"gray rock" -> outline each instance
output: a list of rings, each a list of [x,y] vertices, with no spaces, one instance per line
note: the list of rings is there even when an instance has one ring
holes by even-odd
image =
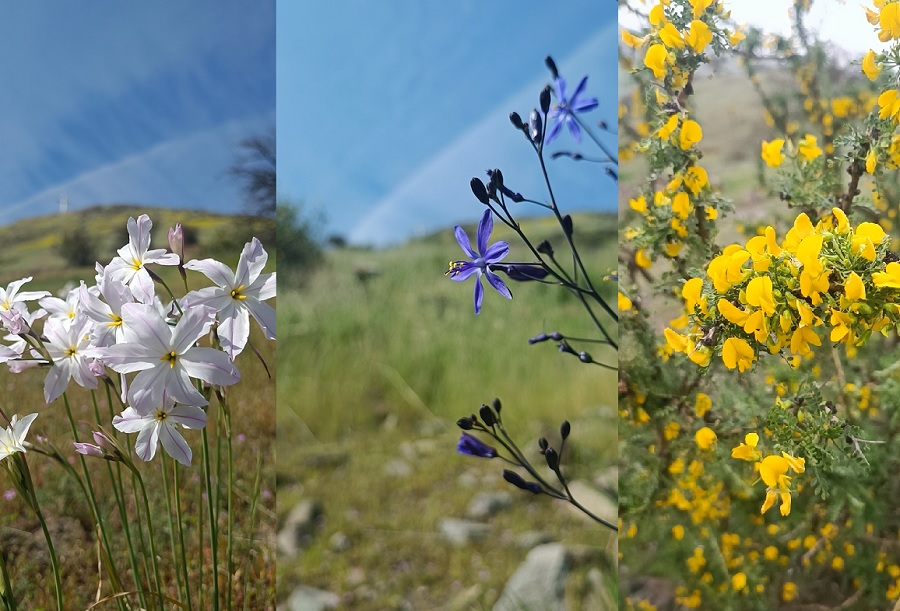
[[[588,483],[580,480],[569,482],[569,489],[572,495],[578,502],[597,516],[614,524],[617,522],[618,512],[618,504],[607,496]],[[593,520],[576,507],[568,503],[563,504],[573,512],[588,521],[594,522]]]
[[[479,540],[485,537],[491,529],[488,525],[476,522],[454,518],[443,518],[439,524],[439,529],[445,539],[457,547],[461,547],[466,545],[472,541]]]
[[[552,537],[546,533],[538,531],[527,531],[518,535],[515,542],[516,546],[525,550],[529,550],[535,547],[552,541]]]
[[[285,605],[279,606],[279,611],[326,611],[337,608],[341,601],[340,596],[335,593],[306,586],[298,586],[291,594]]]
[[[520,565],[507,582],[499,599],[493,608],[494,611],[565,611],[565,581],[567,574],[567,556],[565,547],[557,543],[550,543],[531,549],[524,562]]]
[[[329,548],[335,552],[344,552],[350,548],[350,540],[348,536],[342,532],[335,532],[329,539]]]
[[[384,472],[386,475],[398,477],[406,477],[412,474],[413,470],[412,466],[406,461],[399,459],[392,459],[385,464],[384,468]]]
[[[296,556],[300,550],[309,545],[324,516],[322,505],[317,501],[307,499],[298,503],[290,512],[277,536],[277,547],[282,554],[290,558]]]
[[[476,495],[470,503],[466,511],[467,517],[474,520],[484,520],[494,515],[498,512],[508,507],[512,504],[512,496],[507,492],[502,491],[498,492],[482,492]]]

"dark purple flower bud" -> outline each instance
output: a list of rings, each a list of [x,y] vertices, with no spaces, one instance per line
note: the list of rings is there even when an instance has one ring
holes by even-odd
[[[480,179],[473,177],[470,182],[471,189],[476,198],[484,205],[487,205],[489,201],[488,193],[484,184]]]
[[[579,353],[578,352],[578,356],[582,363],[593,363],[593,360],[590,354],[586,352],[583,351]]]
[[[549,273],[547,269],[539,265],[519,264],[496,264],[489,267],[494,271],[502,271],[510,278],[517,281],[532,281],[544,279]]]
[[[503,180],[503,176],[502,172],[498,169],[494,169],[488,172],[491,179],[492,184],[496,190],[501,190],[504,184]]]
[[[559,342],[558,347],[560,352],[572,354],[577,356],[577,354],[571,346],[564,340]]]
[[[491,408],[486,405],[482,405],[479,411],[479,415],[486,426],[492,426],[496,423],[496,419],[494,413]]]
[[[458,420],[456,424],[460,428],[464,430],[472,430],[474,423],[471,417],[465,417]]]
[[[540,103],[541,111],[545,114],[547,114],[550,108],[551,100],[551,88],[549,85],[544,87],[540,94]]]
[[[614,168],[610,167],[606,167],[605,170],[606,174],[610,176],[613,180],[617,181],[618,180],[618,176],[617,172]]]
[[[528,342],[531,345],[542,342],[546,341],[551,338],[546,334],[543,333],[529,339]]]
[[[543,240],[537,247],[537,251],[542,254],[553,257],[554,252],[553,248],[548,240]]]
[[[544,454],[549,447],[549,443],[547,439],[545,437],[541,437],[540,439],[539,437],[538,443],[540,450],[541,454]]]
[[[496,413],[498,414],[501,412],[502,406],[501,400],[498,398],[496,398],[492,401],[492,405]]]
[[[547,67],[550,71],[553,79],[558,79],[559,75],[557,67],[552,57],[548,55],[545,59],[545,63]]]
[[[548,447],[544,453],[547,464],[550,469],[554,471],[558,470],[559,462],[559,456],[557,452],[553,447]]]
[[[483,458],[493,458],[497,456],[497,452],[493,447],[489,446],[476,437],[467,433],[462,433],[457,445],[457,449],[458,453]]]
[[[561,333],[557,331],[558,332],[553,332],[549,334],[549,338],[555,341],[560,341],[564,339],[564,337]]]
[[[538,484],[524,480],[522,477],[515,472],[508,470],[503,470],[503,476],[506,481],[521,489],[531,492],[534,494],[538,494],[542,492],[541,488]]]
[[[543,131],[542,132],[543,127],[540,113],[535,109],[530,113],[529,126],[529,134],[532,141],[537,144],[541,142]]]
[[[571,430],[571,425],[568,420],[564,420],[561,425],[560,432],[562,440],[566,440],[570,434]]]
[[[567,237],[571,238],[574,230],[573,223],[571,216],[567,214],[562,219],[562,227]]]
[[[519,130],[524,130],[525,126],[523,121],[520,115],[516,112],[512,112],[509,116],[510,121],[515,128]]]

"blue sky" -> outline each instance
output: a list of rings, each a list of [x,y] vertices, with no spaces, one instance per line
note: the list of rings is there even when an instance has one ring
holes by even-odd
[[[0,9],[0,73],[0,133],[4,134],[4,146],[0,148],[0,224],[23,217],[56,212],[61,194],[67,196],[71,210],[99,203],[131,203],[232,212],[245,207],[238,183],[226,174],[243,138],[272,131],[275,123],[275,0],[212,0],[137,2],[97,0],[90,2],[5,3]]]
[[[277,87],[278,181],[279,194],[325,215],[324,234],[339,233],[355,242],[384,245],[461,222],[476,223],[482,209],[468,187],[471,176],[482,176],[488,167],[500,167],[510,187],[536,199],[547,199],[534,153],[507,121],[513,109],[526,118],[550,76],[542,60],[550,53],[573,88],[582,75],[589,74],[588,94],[600,98],[600,107],[584,117],[593,124],[602,119],[616,125],[617,9],[611,1],[574,0],[555,7],[511,0],[437,2],[344,0],[337,2],[300,2],[277,0]],[[558,160],[551,163],[551,174],[561,207],[570,210],[615,210],[616,186],[597,165]],[[577,148],[566,133],[549,147],[548,151]],[[614,149],[615,136],[605,138]]]

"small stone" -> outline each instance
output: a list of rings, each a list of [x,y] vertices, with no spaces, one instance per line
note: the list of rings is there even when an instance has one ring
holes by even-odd
[[[335,593],[306,586],[298,586],[291,594],[286,604],[283,608],[286,611],[326,611],[338,608],[341,602],[340,596]]]
[[[350,548],[350,540],[348,536],[342,532],[335,532],[329,539],[329,547],[332,551],[340,553],[345,551]]]
[[[565,581],[567,574],[567,556],[565,547],[557,542],[536,547],[528,553],[525,560],[516,570],[507,582],[499,599],[493,608],[494,611],[565,611]]]
[[[310,544],[313,536],[324,518],[324,513],[321,503],[310,499],[306,499],[297,504],[290,512],[277,536],[277,543],[279,551],[287,557],[295,557],[299,551]]]
[[[488,525],[476,522],[454,518],[443,518],[439,524],[439,530],[447,541],[457,547],[462,547],[473,541],[483,539],[491,529]]]
[[[476,495],[470,503],[466,511],[466,516],[471,519],[476,520],[485,520],[502,510],[508,508],[512,503],[512,497],[508,492],[503,491],[499,492],[482,492]]]
[[[406,461],[399,459],[392,459],[385,464],[384,468],[384,472],[386,475],[398,477],[406,477],[412,474],[413,470],[412,466]]]
[[[525,550],[529,550],[540,545],[551,542],[552,538],[549,534],[538,531],[527,531],[518,535],[515,542],[516,546]]]

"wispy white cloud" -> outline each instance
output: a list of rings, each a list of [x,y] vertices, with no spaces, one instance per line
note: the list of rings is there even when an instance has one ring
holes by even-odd
[[[524,118],[536,103],[539,90],[550,80],[547,76],[528,83],[483,116],[473,125],[435,154],[426,159],[400,184],[374,205],[350,230],[348,238],[351,242],[384,245],[464,220],[472,221],[480,213],[480,205],[473,197],[468,185],[471,176],[480,175],[483,179],[486,168],[497,166],[503,170],[506,183],[512,188],[536,199],[546,199],[546,190],[539,172],[536,157],[522,135],[509,125],[508,113],[516,109]],[[601,100],[601,109],[586,117],[596,121],[602,118],[616,125],[616,61],[617,23],[611,22],[557,63],[562,73],[574,81],[584,74],[590,74],[588,92]],[[551,178],[559,204],[569,210],[615,210],[616,184],[596,165],[561,159],[550,162]],[[552,150],[580,148],[587,151],[591,146],[585,142],[577,148],[566,133],[550,146]],[[614,148],[615,138],[607,138],[607,142]],[[522,209],[530,214],[538,209]]]

